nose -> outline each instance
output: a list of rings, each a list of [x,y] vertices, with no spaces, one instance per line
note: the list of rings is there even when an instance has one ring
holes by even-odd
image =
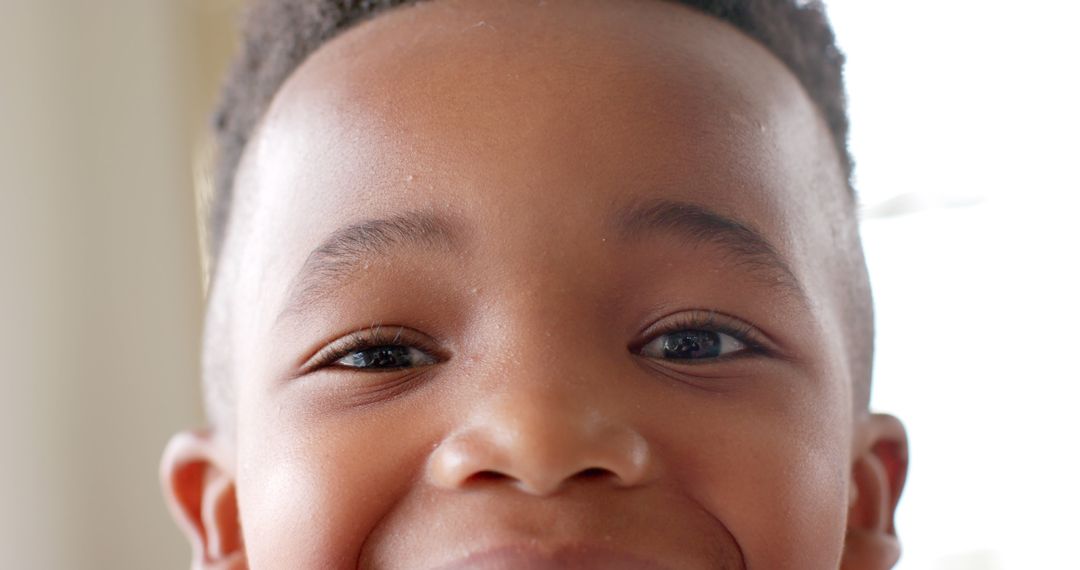
[[[557,394],[556,390],[520,389],[494,396],[476,407],[470,422],[443,440],[431,454],[427,468],[427,476],[434,485],[447,489],[462,489],[495,484],[509,485],[531,495],[541,496],[554,494],[572,482],[601,482],[619,487],[630,487],[643,484],[650,478],[652,467],[651,453],[646,439],[626,422],[618,420],[568,394]]]

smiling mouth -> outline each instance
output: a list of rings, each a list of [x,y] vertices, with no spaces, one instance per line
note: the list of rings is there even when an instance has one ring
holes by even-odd
[[[499,547],[476,552],[465,557],[437,567],[432,570],[640,570],[668,570],[657,563],[623,552],[595,546],[573,546],[560,548],[548,553],[529,545]]]

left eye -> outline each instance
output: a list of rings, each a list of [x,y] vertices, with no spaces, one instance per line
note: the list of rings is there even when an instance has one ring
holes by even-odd
[[[335,364],[358,369],[373,371],[384,371],[429,365],[436,363],[435,358],[425,352],[413,347],[402,345],[381,345],[353,351],[337,360]]]
[[[643,356],[668,360],[685,361],[715,359],[746,350],[749,346],[731,335],[716,331],[691,329],[670,332],[658,336],[642,347],[640,351]]]

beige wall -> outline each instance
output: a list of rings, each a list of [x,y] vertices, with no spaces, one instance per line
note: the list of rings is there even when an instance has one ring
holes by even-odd
[[[0,305],[0,566],[7,568],[179,568],[188,565],[188,550],[166,514],[157,484],[157,460],[167,438],[175,430],[198,423],[197,340],[201,308],[190,149],[199,134],[225,52],[236,2],[217,0],[0,0]]]

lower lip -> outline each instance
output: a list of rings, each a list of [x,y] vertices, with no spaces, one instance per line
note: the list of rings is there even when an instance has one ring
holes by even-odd
[[[573,547],[556,550],[553,554],[547,555],[528,547],[503,547],[477,553],[443,566],[439,566],[436,570],[607,570],[665,570],[658,565],[620,552],[600,548],[586,547]]]

